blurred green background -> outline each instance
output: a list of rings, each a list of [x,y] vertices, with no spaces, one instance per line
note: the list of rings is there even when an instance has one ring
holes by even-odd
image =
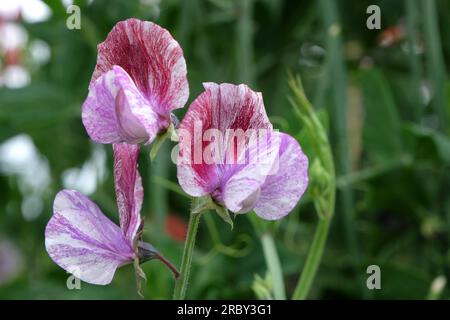
[[[310,298],[420,299],[450,296],[448,285],[437,291],[450,275],[450,130],[450,84],[449,80],[450,46],[450,0],[339,1],[211,0],[74,1],[81,9],[81,30],[68,30],[66,8],[72,1],[48,0],[0,1],[0,8],[0,299],[7,299],[109,299],[138,299],[132,265],[119,269],[111,285],[103,287],[81,283],[81,290],[69,290],[66,286],[67,273],[51,261],[44,248],[44,228],[52,213],[52,202],[57,191],[65,187],[75,188],[90,196],[113,221],[118,221],[113,185],[111,146],[93,145],[80,122],[81,109],[96,60],[96,47],[118,21],[133,17],[154,21],[170,31],[182,46],[187,64],[191,101],[201,92],[204,81],[243,83],[262,93],[267,111],[275,127],[296,136],[308,154],[311,146],[289,102],[288,71],[301,76],[307,94],[328,129],[333,146],[338,177],[338,195],[332,228],[322,263],[310,294]],[[234,298],[258,298],[252,287],[271,286],[262,281],[267,271],[260,240],[246,216],[237,216],[233,230],[211,212],[201,222],[187,297],[195,299]],[[144,237],[176,264],[180,264],[189,200],[176,192],[176,166],[169,161],[170,144],[166,143],[156,160],[150,164],[147,148],[141,152],[140,165],[145,191],[143,214],[146,224]],[[308,193],[289,216],[276,223],[268,223],[279,253],[288,297],[292,294],[311,242],[317,219]],[[174,282],[170,272],[158,260],[143,264],[148,280],[143,293],[147,299],[171,298]],[[366,289],[366,267],[373,264],[380,265],[382,290]],[[366,8],[373,3],[381,8],[381,30],[368,30]],[[175,112],[180,119],[185,109]],[[22,13],[10,9],[15,4]]]

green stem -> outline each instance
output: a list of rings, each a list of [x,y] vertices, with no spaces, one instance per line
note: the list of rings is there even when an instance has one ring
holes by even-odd
[[[421,61],[418,54],[416,52],[416,46],[418,30],[419,12],[417,0],[405,0],[407,15],[407,34],[409,54],[408,55],[410,63],[411,73],[411,87],[413,88],[410,102],[413,107],[414,120],[418,123],[420,122],[424,108],[422,101],[421,103],[420,89],[422,73],[422,68]]]
[[[422,1],[422,5],[426,48],[426,57],[428,61],[428,68],[427,72],[429,77],[431,78],[433,94],[432,104],[439,118],[439,124],[441,131],[445,131],[447,127],[447,117],[445,107],[445,91],[444,84],[446,79],[445,72],[445,65],[442,53],[442,49],[438,24],[438,17],[435,0],[428,0],[426,1]]]
[[[280,300],[285,300],[286,298],[283,276],[281,265],[279,259],[273,237],[270,233],[264,233],[261,237],[262,246],[267,266],[272,276],[273,290],[275,299]]]
[[[326,243],[328,233],[334,211],[336,192],[336,179],[333,158],[328,138],[325,130],[315,114],[313,107],[307,99],[299,79],[290,78],[290,85],[295,97],[291,100],[294,110],[303,122],[309,133],[315,143],[315,148],[317,157],[322,164],[329,177],[328,186],[326,189],[322,190],[322,194],[318,196],[314,199],[316,209],[320,218],[313,241],[308,254],[305,265],[300,278],[293,295],[291,299],[305,299],[309,292],[320,264]],[[317,177],[311,177],[312,180]]]
[[[252,20],[253,0],[240,0],[236,1],[238,16],[236,34],[238,42],[237,43],[237,51],[239,74],[239,80],[244,83],[246,83],[250,86],[254,84],[253,65],[253,48],[252,25]]]
[[[350,164],[350,143],[347,130],[347,77],[345,69],[342,28],[340,21],[339,14],[338,2],[331,0],[321,0],[320,3],[323,13],[323,22],[327,31],[327,38],[326,49],[329,55],[329,71],[330,83],[333,84],[331,88],[332,105],[331,116],[333,120],[332,126],[335,145],[336,166],[336,170],[339,175],[347,175],[351,171]],[[345,230],[346,240],[355,268],[359,268],[361,259],[360,244],[357,236],[354,215],[354,196],[353,191],[349,185],[340,189],[339,195],[339,212],[341,213]],[[365,295],[368,292],[365,287],[361,286],[361,290]]]
[[[201,215],[201,213],[191,213],[188,228],[187,236],[183,253],[181,266],[180,275],[176,283],[173,298],[175,300],[183,300],[185,296],[188,284],[189,275],[192,261],[193,254],[195,246],[196,235]]]
[[[309,253],[299,282],[293,294],[292,299],[296,300],[300,300],[306,299],[309,292],[314,279],[321,261],[326,242],[330,224],[331,219],[322,219],[319,223],[315,234],[313,242],[309,250]]]

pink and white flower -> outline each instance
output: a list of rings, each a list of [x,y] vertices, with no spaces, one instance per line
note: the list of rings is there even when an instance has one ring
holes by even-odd
[[[140,214],[143,198],[143,191],[141,178],[137,169],[137,162],[139,150],[137,145],[114,144],[114,172],[117,202],[120,216],[120,227],[105,216],[96,204],[78,191],[65,189],[59,192],[55,198],[52,217],[47,225],[45,232],[45,245],[48,253],[55,263],[68,272],[89,283],[103,285],[111,282],[117,268],[133,262],[137,259],[140,263],[155,258],[162,260],[177,274],[173,268],[150,244],[140,241],[140,229],[144,226]]]
[[[308,160],[297,141],[289,135],[275,131],[266,114],[261,93],[255,92],[245,85],[204,83],[205,91],[194,100],[179,126],[180,150],[177,165],[178,181],[185,192],[194,197],[210,196],[216,204],[226,208],[235,213],[244,213],[254,210],[257,215],[268,220],[278,219],[288,214],[295,206],[305,191],[308,184]],[[243,137],[243,144],[236,141]]]
[[[175,109],[183,107],[187,100],[189,92],[186,65],[182,49],[167,30],[151,22],[134,19],[130,19],[117,23],[103,43],[99,44],[97,62],[89,87],[89,93],[82,110],[82,121],[90,137],[96,142],[106,144],[124,142],[133,144],[142,143],[151,143],[157,135],[166,131],[171,123],[171,112]]]

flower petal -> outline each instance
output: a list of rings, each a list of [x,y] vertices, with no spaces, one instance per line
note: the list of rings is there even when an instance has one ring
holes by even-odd
[[[229,143],[227,130],[241,130],[245,132],[250,129],[256,130],[261,129],[272,129],[272,126],[266,114],[261,94],[253,91],[245,85],[204,83],[205,91],[199,95],[189,108],[179,127],[180,145],[180,155],[178,163],[178,180],[185,192],[193,196],[201,196],[212,192],[222,183],[225,172],[231,167],[223,164],[225,153],[219,157],[223,158],[213,163],[207,161],[202,157],[209,143],[204,141],[205,133],[215,129],[221,134],[222,144],[226,148]]]
[[[73,190],[62,190],[57,195],[54,202],[54,213],[45,230],[45,245],[48,252],[53,261],[68,272],[72,273],[83,281],[94,284],[104,285],[110,283],[117,268],[122,265],[132,261],[135,255],[133,249],[123,236],[120,228],[108,219],[92,201],[82,194]]]
[[[139,152],[139,146],[122,143],[113,145],[114,155],[114,171],[116,195],[120,216],[120,225],[124,235],[129,241],[133,245],[135,237],[140,226],[141,222],[140,212],[143,199],[143,190],[141,178],[137,168],[137,163]]]
[[[295,206],[307,188],[308,182],[308,159],[302,151],[300,146],[296,139],[287,134],[281,133],[273,133],[280,136],[281,142],[279,153],[279,161],[278,170],[273,174],[268,176],[261,189],[260,194],[254,209],[257,215],[268,220],[274,220],[282,218],[290,212]]]
[[[158,115],[150,107],[149,102],[139,91],[128,74],[120,66],[113,66],[112,69],[105,73],[94,82],[89,91],[89,95],[83,105],[82,116],[83,123],[90,137],[95,141],[99,143],[111,143],[126,142],[130,143],[149,142],[153,140],[161,126],[166,125],[159,122]]]
[[[229,167],[227,171],[228,178],[221,189],[221,194],[215,196],[224,202],[227,208],[236,213],[246,213],[253,209],[254,205],[260,196],[260,190],[274,166],[278,161],[278,152],[280,148],[280,137],[277,133],[270,132],[265,135],[261,135],[254,139],[250,139],[246,151],[242,152],[238,163],[245,163],[243,164],[237,164]]]
[[[211,108],[211,116],[209,128],[216,128],[224,132],[228,129],[240,129],[244,130],[251,129],[272,129],[272,125],[267,116],[263,102],[262,95],[260,92],[255,92],[246,85],[243,84],[237,85],[227,83],[219,84],[210,82],[203,84],[206,92],[209,92],[209,101]]]
[[[183,107],[187,100],[189,92],[186,65],[182,50],[178,43],[167,30],[151,22],[134,19],[128,19],[117,24],[108,35],[105,41],[98,46],[97,64],[92,77],[90,87],[94,84],[96,79],[116,65],[121,66],[131,77],[139,90],[151,103],[153,110],[162,116],[168,117],[172,110]]]

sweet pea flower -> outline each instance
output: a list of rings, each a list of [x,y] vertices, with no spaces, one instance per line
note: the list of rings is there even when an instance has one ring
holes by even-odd
[[[171,112],[175,109],[183,107],[187,100],[189,92],[185,59],[181,48],[167,30],[151,22],[134,19],[130,19],[117,23],[104,42],[98,45],[98,52],[97,63],[89,87],[89,93],[82,109],[82,120],[88,134],[95,142],[104,144],[126,142],[132,144],[144,143],[149,144],[160,134],[164,133],[170,128],[173,116]]]
[[[177,162],[177,174],[179,183],[185,192],[194,197],[208,197],[216,207],[227,209],[235,213],[246,213],[253,210],[259,216],[267,220],[274,220],[282,218],[292,210],[305,191],[308,184],[308,160],[297,141],[289,135],[274,130],[266,114],[261,93],[255,92],[245,85],[204,83],[205,90],[193,101],[179,126],[180,150]],[[244,144],[236,143],[237,132],[244,135]],[[263,133],[254,138],[247,133]]]
[[[143,276],[138,264],[154,258],[160,259],[177,275],[176,271],[169,262],[158,253],[152,245],[141,241],[141,232],[144,225],[140,215],[143,198],[143,189],[140,175],[137,169],[138,145],[114,144],[114,172],[117,202],[120,216],[120,227],[107,218],[95,203],[78,191],[65,189],[59,192],[54,201],[53,214],[45,230],[45,243],[46,249],[52,260],[66,271],[91,284],[105,285],[111,282],[117,268],[135,262],[136,272]]]

